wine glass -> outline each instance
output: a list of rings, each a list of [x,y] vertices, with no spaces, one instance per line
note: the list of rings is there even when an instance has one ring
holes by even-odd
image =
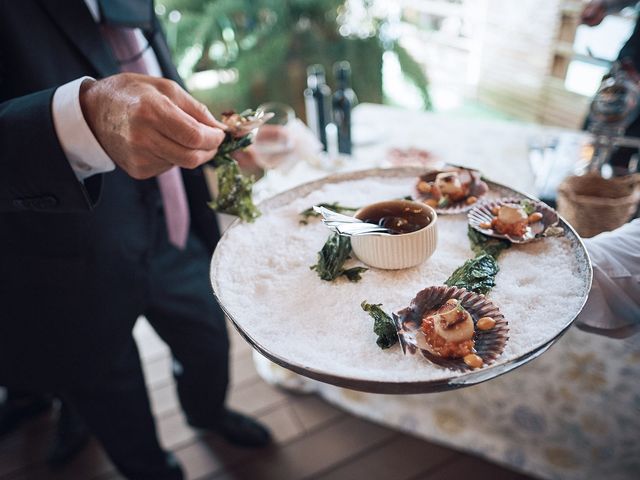
[[[276,168],[286,161],[294,148],[294,138],[292,132],[292,125],[295,120],[295,114],[292,108],[286,104],[275,102],[263,103],[258,107],[258,111],[263,111],[274,115],[258,129],[253,140],[254,150],[256,154],[256,163],[262,168],[266,170]]]

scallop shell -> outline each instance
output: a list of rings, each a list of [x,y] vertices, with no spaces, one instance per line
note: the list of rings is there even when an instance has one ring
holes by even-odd
[[[266,112],[263,110],[252,111],[248,110],[241,113],[236,113],[232,111],[222,113],[221,118],[222,122],[227,126],[227,133],[236,138],[242,137],[249,134],[254,130],[261,126],[274,116],[274,112]]]
[[[478,170],[455,166],[451,166],[440,170],[431,171],[420,176],[417,183],[421,181],[431,182],[435,181],[437,175],[446,172],[456,172],[469,175],[470,188],[470,192],[469,196],[473,196],[480,198],[488,192],[488,185],[481,179],[481,175]],[[475,204],[467,205],[465,200],[452,203],[445,207],[433,207],[438,214],[455,214],[468,212]],[[416,190],[416,198],[420,201],[429,198]]]
[[[461,304],[471,315],[475,325],[480,318],[489,316],[495,320],[496,324],[492,329],[483,331],[476,329],[474,337],[476,354],[483,358],[483,366],[491,365],[502,353],[508,338],[508,323],[496,305],[482,295],[455,287],[439,286],[433,286],[420,291],[407,307],[392,315],[397,329],[400,343],[404,354],[415,354],[419,351],[424,357],[433,363],[443,367],[458,371],[469,371],[474,370],[465,364],[462,359],[443,358],[431,353],[424,347],[426,343],[420,327],[424,313],[440,307],[449,299],[454,298],[460,300]]]
[[[543,214],[543,218],[539,221],[527,227],[527,231],[523,237],[501,234],[492,229],[481,228],[479,224],[486,223],[491,223],[494,216],[491,212],[493,208],[506,204],[519,204],[524,199],[518,198],[502,198],[497,200],[485,202],[474,206],[468,213],[468,221],[470,226],[479,232],[492,237],[506,239],[515,244],[523,244],[547,236],[558,236],[558,233],[564,232],[556,232],[555,229],[559,222],[559,217],[556,211],[542,202],[539,201],[527,200],[535,205],[535,211]]]

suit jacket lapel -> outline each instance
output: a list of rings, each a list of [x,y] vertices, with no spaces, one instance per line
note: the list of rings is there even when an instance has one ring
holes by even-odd
[[[96,71],[98,77],[103,77],[118,73],[119,69],[116,61],[102,38],[99,30],[83,0],[66,1],[62,2],[54,0],[39,0],[52,19],[81,53],[86,58]]]

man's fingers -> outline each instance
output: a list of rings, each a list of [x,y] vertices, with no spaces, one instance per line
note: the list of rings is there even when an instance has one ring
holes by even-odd
[[[194,149],[189,149],[158,132],[151,132],[148,137],[148,149],[156,156],[164,161],[181,167],[190,169],[195,168],[211,160],[217,151],[217,148],[208,150]]]
[[[195,168],[213,157],[225,136],[222,125],[214,119],[203,106],[193,99],[176,84],[167,80],[143,75],[122,73],[98,81],[85,83],[80,92],[80,102],[83,114],[91,130],[110,157],[133,178],[144,179],[156,176],[176,165],[186,168]]]
[[[206,106],[194,98],[175,82],[169,81],[162,83],[159,88],[162,92],[170,98],[179,108],[199,122],[212,127],[226,130],[226,125],[222,122],[216,119]]]
[[[212,150],[217,149],[224,138],[225,134],[222,130],[199,122],[186,113],[172,102],[169,98],[163,97],[165,100],[159,100],[157,107],[159,110],[157,117],[161,120],[154,125],[163,135],[172,140],[187,148],[198,150]]]

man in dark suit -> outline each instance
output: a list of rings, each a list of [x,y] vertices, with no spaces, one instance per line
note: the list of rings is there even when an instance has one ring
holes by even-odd
[[[212,430],[237,444],[257,446],[269,443],[269,432],[254,421],[224,407],[228,376],[228,343],[223,313],[212,297],[208,279],[208,262],[219,235],[200,166],[213,156],[224,137],[224,126],[183,90],[149,0],[0,0],[0,306],[0,384],[11,388],[61,393],[73,403],[122,473],[132,479],[182,479],[180,467],[158,444],[132,328],[138,316],[142,313],[171,348],[175,361],[174,370],[180,402],[191,425]]]

